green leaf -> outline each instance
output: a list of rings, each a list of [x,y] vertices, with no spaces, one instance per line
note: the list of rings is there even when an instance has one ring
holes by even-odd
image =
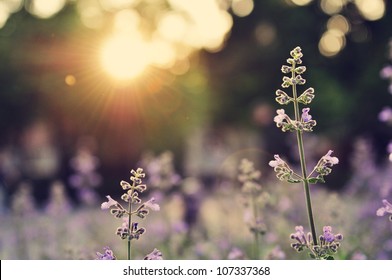
[[[325,183],[324,179],[322,178],[324,177],[313,177],[306,179],[308,182],[310,184]]]
[[[327,256],[323,258],[326,260],[334,260],[334,257],[330,256]]]
[[[309,253],[310,258],[315,259],[316,259],[315,255],[311,253]]]
[[[302,180],[294,179],[291,178],[287,179],[287,182],[292,183],[298,183],[302,182]]]

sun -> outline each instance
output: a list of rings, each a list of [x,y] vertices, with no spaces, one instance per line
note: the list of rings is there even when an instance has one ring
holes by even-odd
[[[150,63],[148,45],[139,37],[135,36],[131,36],[128,34],[117,34],[107,39],[103,44],[100,54],[101,64],[104,70],[110,75],[116,79],[123,80],[132,79],[142,74]]]

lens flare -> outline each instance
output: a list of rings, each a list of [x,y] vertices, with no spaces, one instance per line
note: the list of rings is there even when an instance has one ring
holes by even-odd
[[[101,62],[104,70],[117,79],[121,80],[134,78],[141,74],[150,63],[147,44],[138,36],[132,36],[126,33],[127,34],[118,34],[108,39],[104,44],[101,50]]]

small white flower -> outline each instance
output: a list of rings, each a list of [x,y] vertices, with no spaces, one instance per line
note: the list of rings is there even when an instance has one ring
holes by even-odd
[[[103,202],[101,205],[101,209],[104,210],[108,209],[112,206],[118,205],[118,202],[115,200],[111,198],[112,197],[108,195],[108,196],[105,197],[109,200],[107,202]]]
[[[270,161],[269,164],[270,166],[274,168],[280,165],[284,165],[286,163],[278,156],[280,155],[274,155],[275,160]]]

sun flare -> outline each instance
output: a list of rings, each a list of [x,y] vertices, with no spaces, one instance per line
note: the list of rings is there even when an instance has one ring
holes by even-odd
[[[101,63],[104,70],[113,77],[120,80],[131,79],[136,77],[142,73],[150,63],[148,52],[148,46],[142,39],[136,36],[132,37],[127,34],[119,34],[107,39],[103,45],[100,53]]]

